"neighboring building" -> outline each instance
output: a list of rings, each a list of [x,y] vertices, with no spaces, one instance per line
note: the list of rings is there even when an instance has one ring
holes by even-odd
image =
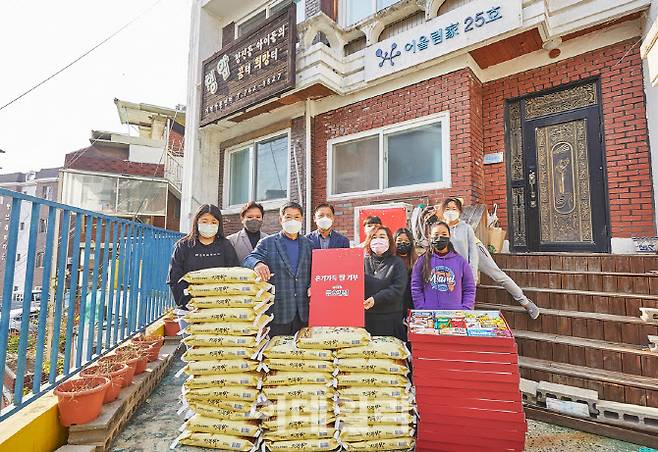
[[[141,221],[150,224],[178,231],[180,220],[180,204],[185,116],[184,106],[171,109],[143,104],[136,104],[114,99],[122,123],[137,127],[138,136],[104,131],[93,131],[89,147],[67,154],[62,172],[61,202],[82,208]]]
[[[14,173],[0,175],[0,187],[28,195],[52,201],[56,200],[58,195],[58,179],[60,168],[50,168],[24,173]],[[22,209],[20,217],[16,256],[16,263],[12,295],[13,303],[21,302],[24,296],[25,272],[31,223],[31,213],[29,209]],[[39,223],[37,227],[37,236],[33,284],[32,291],[37,293],[41,290],[44,262],[44,256],[46,241],[47,219],[48,211],[47,207],[41,207]],[[4,281],[9,222],[12,200],[6,197],[0,196],[0,281]]]
[[[499,204],[498,216],[508,232],[512,251],[554,251],[633,252],[632,237],[657,235],[647,117],[657,124],[658,111],[647,107],[639,41],[645,32],[650,0],[592,0],[585,3],[551,0],[425,0],[306,0],[295,3],[297,28],[283,12],[290,0],[196,0],[193,4],[189,73],[188,119],[181,227],[188,228],[191,214],[199,203],[216,201],[227,215],[227,233],[238,228],[238,206],[254,197],[272,212],[288,198],[304,202],[309,223],[311,206],[327,199],[336,205],[338,230],[354,237],[356,207],[382,203],[430,204],[448,195],[462,196],[467,204]]]

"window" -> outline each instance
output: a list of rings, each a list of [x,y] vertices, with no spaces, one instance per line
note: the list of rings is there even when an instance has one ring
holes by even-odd
[[[42,187],[42,198],[48,200],[52,200],[52,191],[53,187],[48,185]]]
[[[360,134],[355,137],[344,137],[328,142],[329,161],[328,184],[330,195],[408,191],[420,189],[449,187],[450,181],[449,142],[449,121],[447,113],[441,114]]]
[[[294,2],[296,6],[296,22],[301,24],[305,19],[305,0],[276,0],[271,2],[266,8],[251,16],[237,23],[236,30],[236,38],[243,36],[252,32],[259,28],[266,19],[275,15],[287,8],[290,4]]]
[[[40,219],[39,222],[39,233],[45,233],[47,229],[47,219]]]
[[[398,2],[400,0],[342,0],[341,4],[343,11],[344,24],[348,26],[356,23]]]
[[[35,264],[37,268],[43,268],[44,264],[44,253],[42,252],[37,252],[36,255]]]
[[[227,151],[225,174],[225,194],[224,205],[229,206],[240,206],[252,199],[260,202],[286,199],[288,195],[289,143],[288,133],[265,138],[248,145],[244,145],[232,150]]]

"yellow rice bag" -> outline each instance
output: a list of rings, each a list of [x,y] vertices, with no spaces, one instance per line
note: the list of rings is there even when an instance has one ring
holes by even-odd
[[[407,375],[409,372],[406,362],[401,360],[377,359],[351,358],[338,359],[337,366],[341,372],[358,373],[366,373],[370,374],[375,373],[401,375]]]
[[[335,380],[331,373],[309,372],[302,373],[281,371],[274,370],[264,375],[263,384],[265,386],[284,386],[308,384],[318,384],[328,386],[333,385]]]
[[[254,449],[255,443],[253,439],[244,438],[240,437],[221,434],[207,433],[197,433],[186,431],[177,438],[179,444],[231,451],[248,452]]]
[[[224,420],[241,421],[262,419],[264,416],[258,412],[251,410],[242,412],[225,409],[212,405],[213,401],[207,402],[201,402],[189,401],[188,403],[191,410],[199,415],[215,419]]]
[[[260,391],[257,389],[238,386],[229,386],[220,388],[214,387],[193,389],[184,391],[185,398],[189,401],[194,400],[198,401],[215,400],[224,400],[237,401],[254,402],[258,399]]]
[[[185,423],[184,427],[187,431],[203,433],[214,433],[239,436],[253,437],[257,437],[260,433],[257,421],[242,421],[220,420],[203,416],[196,414]]]
[[[328,399],[302,400],[290,400],[280,399],[259,408],[259,411],[267,417],[296,416],[314,415],[316,413],[333,413],[334,407],[334,402]]]
[[[200,406],[205,406],[209,409],[212,408],[218,410],[222,410],[236,413],[236,415],[243,415],[249,412],[255,412],[256,403],[252,402],[224,400],[203,400],[201,401],[195,400],[188,401],[188,405],[192,408]]]
[[[338,350],[334,353],[337,358],[370,358],[403,360],[409,357],[410,353],[405,344],[400,339],[393,337],[377,336],[372,338],[371,342],[367,345],[359,347],[352,347]]]
[[[273,303],[268,303],[261,306],[259,310],[257,310],[250,308],[212,308],[208,309],[204,308],[192,312],[188,312],[183,318],[187,323],[202,323],[225,322],[239,322],[248,321],[252,322],[264,311],[265,311],[271,307]]]
[[[415,424],[415,417],[407,412],[405,413],[391,413],[369,414],[365,415],[360,413],[340,415],[341,425],[358,426],[363,426],[400,425],[398,426]]]
[[[269,292],[264,292],[257,296],[243,295],[223,295],[192,298],[187,305],[190,308],[202,309],[219,308],[249,308],[258,310],[258,308],[274,300],[274,295]]]
[[[257,335],[262,332],[266,325],[272,321],[272,316],[263,315],[253,322],[228,322],[206,323],[196,323],[187,325],[185,332],[191,334],[214,334],[222,336],[244,336]]]
[[[347,451],[373,451],[371,452],[390,451],[407,450],[411,449],[415,446],[415,442],[414,438],[398,438],[394,439],[388,439],[367,441],[347,443],[343,443]]]
[[[226,374],[218,375],[199,375],[189,377],[184,383],[184,387],[188,389],[209,388],[211,387],[218,388],[230,386],[257,387],[260,381],[260,374],[253,372],[249,373]]]
[[[315,426],[311,427],[281,430],[273,430],[268,432],[263,435],[263,440],[276,441],[303,440],[310,439],[332,438],[336,433],[335,427],[321,426]]]
[[[331,350],[313,349],[301,349],[296,346],[295,339],[293,336],[274,336],[263,351],[263,356],[272,359],[300,359],[323,360],[333,360],[333,354]]]
[[[197,361],[218,361],[224,359],[249,359],[257,355],[258,348],[240,347],[194,347],[189,349],[182,355],[181,359],[186,362]]]
[[[255,271],[247,268],[237,267],[226,268],[220,267],[215,268],[208,268],[189,272],[180,279],[194,285],[212,283],[254,283],[260,281],[260,279]]]
[[[364,386],[354,386],[352,387],[341,388],[340,393],[340,398],[344,400],[380,399],[395,399],[408,397],[409,393],[407,389],[402,387],[384,387],[374,386],[370,387]]]
[[[269,441],[265,443],[267,449],[271,452],[297,452],[301,451],[308,452],[323,452],[336,450],[339,446],[338,441],[332,438],[325,439],[314,439],[304,440],[282,441]]]
[[[371,337],[369,333],[363,328],[346,327],[308,327],[300,330],[296,337],[298,347],[305,349],[337,349],[349,347],[354,347],[367,345],[370,341]]]
[[[211,334],[192,334],[182,339],[187,347],[210,347],[214,346],[221,347],[245,347],[252,348],[260,346],[261,341],[255,336],[223,336]]]
[[[272,291],[273,287],[271,284],[263,282],[259,282],[255,283],[219,283],[195,285],[191,285],[185,290],[193,297],[224,296],[229,295],[237,295],[260,296],[265,292]]]
[[[298,361],[286,359],[266,359],[263,363],[271,370],[277,370],[299,372],[308,372],[306,371],[315,372],[333,372],[335,369],[335,364],[331,361],[309,360],[300,360]]]
[[[339,438],[344,442],[355,442],[376,440],[385,439],[392,439],[404,437],[411,437],[413,434],[413,429],[407,425],[405,426],[386,425],[378,426],[355,426],[343,425],[340,430],[341,430]]]
[[[305,428],[319,426],[326,426],[334,423],[336,419],[334,414],[329,412],[319,412],[309,415],[281,416],[262,421],[261,427],[265,430],[289,430],[301,428]]]
[[[327,398],[332,398],[335,394],[335,389],[324,385],[298,385],[294,386],[271,386],[263,388],[263,393],[269,400],[284,399],[304,399]]]
[[[413,406],[411,402],[407,400],[397,399],[380,399],[378,400],[362,400],[356,401],[340,400],[338,404],[341,413],[397,413],[408,412],[412,410]]]
[[[361,386],[382,386],[405,387],[409,386],[409,381],[405,376],[399,375],[376,374],[358,373],[340,373],[337,377],[338,387]]]
[[[238,373],[254,372],[258,366],[258,362],[244,359],[236,359],[234,360],[208,361],[189,362],[185,368],[185,372],[189,375],[212,375]]]

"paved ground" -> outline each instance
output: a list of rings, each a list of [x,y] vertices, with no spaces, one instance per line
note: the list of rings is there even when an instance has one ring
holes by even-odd
[[[115,452],[159,452],[167,450],[178,434],[182,419],[175,414],[180,405],[177,401],[184,376],[177,379],[174,375],[184,364],[177,358],[163,380],[143,406],[139,408],[132,420],[115,441],[111,450]],[[539,422],[529,421],[526,451],[537,452],[599,451],[622,452],[638,452],[639,446]],[[180,447],[176,450],[190,452],[204,450],[199,448]]]

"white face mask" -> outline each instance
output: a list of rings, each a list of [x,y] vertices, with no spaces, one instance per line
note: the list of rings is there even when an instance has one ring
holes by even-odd
[[[371,249],[375,254],[380,255],[388,251],[390,245],[388,240],[383,238],[374,238],[371,242]]]
[[[217,224],[213,224],[199,223],[197,227],[199,233],[202,237],[207,238],[211,238],[216,236],[218,232],[219,225]]]
[[[282,223],[282,227],[285,232],[289,234],[297,234],[301,231],[302,225],[303,224],[299,221],[295,220],[289,220]]]
[[[322,217],[316,220],[316,222],[317,226],[322,230],[327,230],[333,225],[333,221],[331,218],[327,217]]]
[[[443,212],[444,219],[449,222],[453,222],[459,219],[460,215],[459,211],[454,210],[450,210]]]

